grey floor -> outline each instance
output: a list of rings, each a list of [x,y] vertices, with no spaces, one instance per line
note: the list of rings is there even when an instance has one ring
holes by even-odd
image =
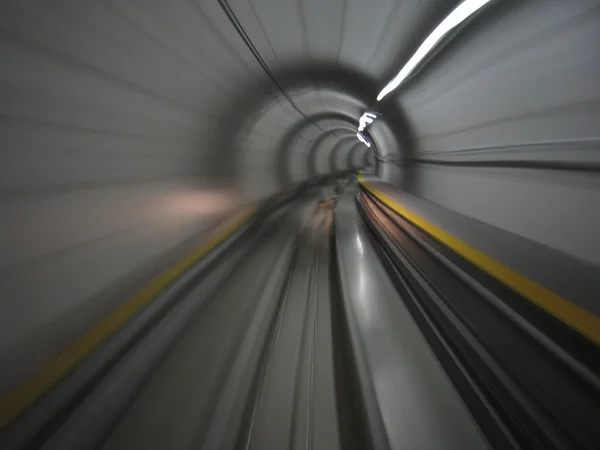
[[[241,243],[221,264],[199,282],[134,348],[108,375],[44,448],[53,449],[93,448],[100,442],[103,449],[309,449],[352,448],[352,436],[361,430],[352,429],[348,418],[358,412],[343,410],[365,398],[364,426],[377,433],[375,448],[414,449],[483,449],[489,446],[424,339],[379,262],[361,224],[354,201],[354,194],[351,190],[340,198],[334,211],[330,206],[318,207],[315,197],[304,197],[267,220],[253,242]],[[356,366],[336,366],[340,348],[333,331],[341,320],[346,323]],[[358,389],[347,389],[353,367],[357,368]],[[331,252],[333,241],[338,253]]]

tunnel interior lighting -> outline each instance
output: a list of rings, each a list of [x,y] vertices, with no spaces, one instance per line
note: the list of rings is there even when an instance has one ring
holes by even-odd
[[[358,132],[357,135],[358,139],[368,147],[371,147],[371,145],[367,139],[366,139],[362,133]]]
[[[397,88],[424,58],[438,43],[448,32],[454,28],[485,5],[492,0],[465,0],[450,13],[434,30],[425,40],[414,54],[395,77],[384,87],[377,97],[377,101],[381,101],[384,97]]]
[[[361,132],[365,129],[367,125],[371,124],[376,119],[377,115],[373,113],[367,112],[365,112],[361,117],[359,120],[359,129],[358,127],[359,132]]]

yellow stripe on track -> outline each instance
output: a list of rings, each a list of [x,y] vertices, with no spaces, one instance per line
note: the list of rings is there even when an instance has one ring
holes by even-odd
[[[118,329],[142,307],[152,300],[157,294],[232,233],[250,219],[256,210],[252,209],[242,214],[239,218],[217,230],[214,236],[188,254],[181,260],[157,276],[121,304],[109,314],[94,325],[61,353],[29,377],[0,399],[0,429],[5,426],[56,383],[62,379],[75,365],[100,345],[104,340]]]
[[[597,344],[600,344],[600,318],[533,281],[497,261],[442,229],[432,224],[408,209],[393,200],[385,194],[372,186],[359,173],[358,180],[365,188],[390,208],[412,223],[420,228],[457,253],[528,299]]]

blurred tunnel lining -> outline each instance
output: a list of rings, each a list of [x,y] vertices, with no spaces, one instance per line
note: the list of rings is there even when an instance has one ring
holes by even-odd
[[[600,265],[600,242],[596,237],[600,217],[597,126],[600,116],[599,5],[593,0],[559,1],[494,2],[486,12],[466,26],[381,106],[382,117],[367,129],[376,153],[359,144],[353,133],[362,112],[372,107],[375,96],[430,32],[459,2],[449,1],[288,0],[28,2],[10,0],[0,6],[0,52],[2,56],[0,118],[0,273],[1,361],[13,361],[11,371],[3,371],[0,390],[5,391],[53,355],[116,305],[133,280],[143,279],[170,250],[211,227],[236,209],[317,175],[374,164],[378,177],[421,201],[444,223],[454,214],[485,225],[487,231],[469,233],[499,252],[500,234],[506,233],[549,249],[569,260],[594,268]]]

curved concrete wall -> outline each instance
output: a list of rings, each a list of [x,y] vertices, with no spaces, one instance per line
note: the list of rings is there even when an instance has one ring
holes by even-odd
[[[600,219],[597,172],[587,169],[597,160],[599,14],[595,1],[496,2],[457,36],[381,106],[383,116],[367,130],[379,158],[359,147],[354,132],[362,110],[372,108],[377,94],[442,18],[459,2],[452,0],[370,0],[259,0],[227,2],[243,29],[236,28],[219,1],[181,0],[127,0],[44,2],[5,0],[0,6],[0,141],[0,291],[7,300],[0,303],[0,317],[9,318],[0,328],[0,359],[15,368],[0,381],[0,393],[57,352],[123,298],[123,292],[152,272],[171,249],[203,231],[244,203],[260,199],[308,176],[369,162],[378,167],[380,177],[443,206],[599,264],[600,249],[594,232]],[[566,162],[582,170],[498,167],[498,161]]]
[[[595,1],[531,1],[516,5],[498,5],[472,24],[465,34],[459,36],[411,82],[398,95],[397,100],[403,109],[410,112],[410,122],[415,136],[413,157],[419,162],[412,169],[410,191],[453,210],[560,250],[600,266],[600,243],[596,237],[600,216],[600,180],[593,168],[600,160],[598,125],[600,119],[600,55],[596,47],[600,41],[600,11]]]
[[[353,127],[383,72],[394,66],[382,53],[377,63],[365,69],[364,49],[371,51],[380,39],[379,29],[358,30],[354,25],[366,11],[358,2],[307,2],[305,26],[294,1],[229,2],[271,73],[265,71],[217,1],[180,0],[53,2],[6,0],[0,6],[0,55],[3,67],[0,76],[0,293],[0,317],[7,318],[0,328],[0,361],[10,361],[13,369],[0,380],[0,393],[54,354],[118,303],[133,285],[153,272],[174,247],[201,233],[238,206],[279,191],[285,183],[279,151],[292,130],[308,122],[313,131],[294,138],[294,151],[300,155],[329,124],[312,118],[316,114],[331,113],[349,117]],[[387,32],[382,51],[394,53],[406,45]],[[307,177],[307,160],[298,166],[290,182]],[[436,14],[435,2],[430,2],[419,18]],[[329,171],[319,151],[318,171]]]

